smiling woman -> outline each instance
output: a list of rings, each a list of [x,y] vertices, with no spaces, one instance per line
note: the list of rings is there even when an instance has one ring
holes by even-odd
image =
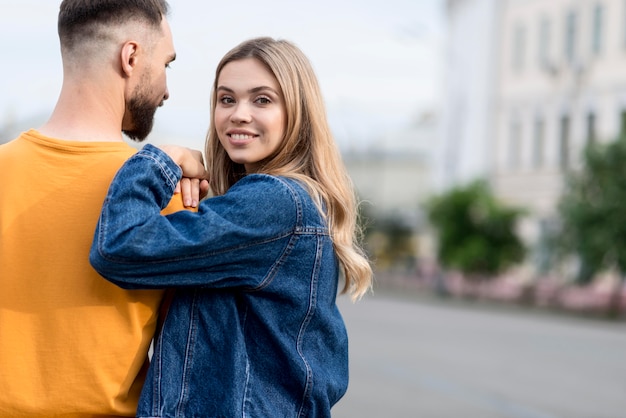
[[[348,385],[348,343],[346,329],[336,304],[337,293],[347,293],[356,301],[370,289],[373,270],[359,245],[355,194],[326,120],[323,99],[313,69],[301,50],[288,41],[263,37],[246,40],[227,53],[217,66],[211,102],[212,116],[205,152],[209,182],[214,196],[201,202],[198,213],[183,211],[171,216],[159,216],[157,208],[170,196],[180,176],[194,177],[186,159],[172,145],[161,149],[149,145],[131,158],[117,174],[104,205],[90,254],[93,267],[111,282],[127,288],[178,287],[157,342],[146,386],[142,393],[138,417],[176,416],[179,411],[188,411],[189,416],[306,417],[330,418],[330,409],[343,397]]]

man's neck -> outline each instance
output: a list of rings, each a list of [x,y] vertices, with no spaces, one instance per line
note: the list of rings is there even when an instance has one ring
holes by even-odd
[[[39,128],[39,132],[46,136],[67,140],[94,142],[118,142],[123,141],[121,128],[125,105],[122,95],[116,95],[113,85],[108,89],[102,86],[82,82],[73,84],[69,83],[64,83],[59,99],[52,114],[47,122]]]

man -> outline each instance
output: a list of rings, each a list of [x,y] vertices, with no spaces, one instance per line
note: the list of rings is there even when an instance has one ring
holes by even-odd
[[[149,345],[154,334],[163,291],[126,291],[104,280],[89,266],[88,255],[96,224],[109,184],[119,167],[136,150],[123,141],[123,133],[141,142],[151,130],[155,111],[168,97],[166,69],[175,58],[175,50],[167,19],[168,5],[165,0],[64,0],[60,6],[58,25],[63,65],[64,79],[58,102],[48,121],[39,129],[26,132],[0,148],[0,417],[81,417],[134,416],[147,365]],[[190,194],[189,182],[183,194],[189,206],[196,206],[198,198],[198,181]],[[182,198],[178,194],[167,209],[182,209]]]

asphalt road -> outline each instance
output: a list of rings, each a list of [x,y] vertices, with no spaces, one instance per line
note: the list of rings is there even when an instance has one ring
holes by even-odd
[[[626,324],[503,309],[473,307],[462,304],[376,294],[353,305],[346,296],[339,297],[339,305],[347,325],[350,339],[351,373],[348,393],[333,409],[333,418],[380,418],[403,417],[448,418],[626,418]]]

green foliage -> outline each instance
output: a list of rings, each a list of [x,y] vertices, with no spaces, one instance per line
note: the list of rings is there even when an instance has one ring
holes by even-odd
[[[507,207],[497,202],[486,183],[482,181],[476,181],[466,186],[455,188],[431,199],[427,205],[427,215],[438,236],[438,260],[444,267],[458,269],[470,277],[490,277],[523,260],[525,253],[525,248],[515,232],[515,226],[518,219],[524,212],[520,209]]]
[[[607,144],[593,144],[587,147],[584,154],[582,169],[578,172],[570,173],[566,179],[566,190],[559,203],[558,208],[562,221],[562,226],[557,242],[562,252],[576,254],[581,262],[581,268],[577,280],[582,283],[589,282],[597,272],[605,268],[616,267],[624,275],[626,269],[626,138],[622,138]]]

